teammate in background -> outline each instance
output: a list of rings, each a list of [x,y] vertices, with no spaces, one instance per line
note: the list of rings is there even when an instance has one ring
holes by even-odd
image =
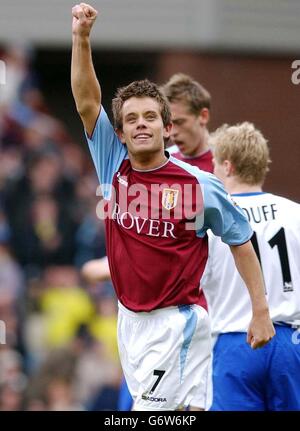
[[[213,172],[212,155],[208,142],[209,138],[209,133],[207,127],[210,117],[211,96],[207,90],[198,82],[191,77],[181,73],[179,73],[172,76],[167,83],[160,88],[170,104],[172,124],[171,135],[171,140],[175,145],[167,149],[175,157],[201,169],[208,172]]]
[[[102,188],[108,214],[105,218],[109,264],[113,283],[119,300],[118,337],[120,358],[129,389],[134,399],[134,410],[174,410],[188,404],[202,384],[202,409],[205,405],[207,371],[210,359],[210,331],[207,313],[202,307],[197,305],[199,281],[204,269],[208,252],[206,230],[210,229],[229,245],[239,269],[248,287],[253,307],[253,315],[249,327],[249,342],[253,348],[261,347],[273,337],[274,329],[269,317],[268,307],[265,299],[262,276],[257,259],[250,241],[252,231],[243,213],[232,204],[220,183],[215,177],[170,156],[164,152],[164,139],[170,138],[171,120],[168,104],[154,83],[147,81],[136,81],[118,90],[113,106],[116,134],[101,104],[101,90],[93,68],[89,35],[98,12],[90,6],[82,3],[73,7],[73,43],[71,77],[72,89],[78,111],[85,127],[88,143]],[[136,206],[137,197],[132,191],[136,189],[146,191],[146,199]],[[194,230],[186,228],[186,222],[195,219]],[[197,214],[192,212],[196,206]],[[159,205],[151,205],[153,201]]]
[[[210,117],[211,97],[208,91],[198,82],[186,74],[179,73],[173,75],[160,89],[166,97],[170,106],[172,123],[171,136],[171,141],[176,144],[166,150],[173,156],[202,170],[213,173],[212,153],[208,143],[209,137],[209,133],[207,127]],[[200,294],[199,304],[207,310],[207,302],[200,286],[199,296]]]
[[[233,259],[227,248],[217,237],[209,236],[209,261],[201,281],[208,303],[211,320],[213,337],[217,337],[213,355],[213,401],[212,410],[300,410],[300,350],[295,341],[295,326],[300,325],[300,205],[288,199],[261,191],[270,162],[267,142],[261,133],[251,123],[243,123],[231,127],[225,126],[217,130],[212,137],[215,173],[222,181],[234,200],[244,211],[254,231],[252,241],[262,267],[271,317],[275,325],[277,335],[267,346],[255,352],[245,343],[248,322],[251,316],[251,304],[245,290],[243,281],[236,270]]]

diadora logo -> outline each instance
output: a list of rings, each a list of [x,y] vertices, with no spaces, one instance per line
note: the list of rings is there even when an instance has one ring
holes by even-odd
[[[141,398],[145,401],[158,402],[167,402],[167,399],[163,397],[157,397],[149,396],[148,393],[144,393]]]

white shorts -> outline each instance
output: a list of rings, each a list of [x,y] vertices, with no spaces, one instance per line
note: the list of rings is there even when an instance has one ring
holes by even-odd
[[[118,326],[118,339],[120,359],[129,390],[134,400],[133,410],[175,410],[189,405],[192,399],[197,398],[197,407],[205,408],[206,404],[207,388],[211,354],[211,342],[209,318],[206,310],[197,305],[190,305],[169,307],[148,312],[132,312],[119,303]]]

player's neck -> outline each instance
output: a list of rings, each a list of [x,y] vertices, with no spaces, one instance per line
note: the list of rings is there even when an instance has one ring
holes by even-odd
[[[141,171],[146,170],[144,171],[150,170],[157,169],[164,165],[168,160],[163,149],[163,151],[158,153],[138,156],[133,156],[129,154],[129,158],[133,169]]]
[[[200,141],[198,146],[197,147],[193,152],[194,153],[189,154],[189,157],[196,157],[200,156],[209,150],[209,143],[208,145],[209,134],[207,130],[205,132],[204,139]]]
[[[262,185],[259,184],[255,185],[251,185],[243,183],[240,183],[236,181],[228,179],[228,183],[226,180],[226,185],[225,187],[230,194],[250,193],[262,192]]]
[[[209,149],[208,143],[204,145],[202,147],[202,145],[198,147],[196,151],[195,151],[191,154],[189,154],[189,157],[198,157],[202,155],[208,151]]]

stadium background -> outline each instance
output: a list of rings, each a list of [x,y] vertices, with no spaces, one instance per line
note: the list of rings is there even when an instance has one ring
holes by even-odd
[[[111,285],[107,283],[89,285],[81,279],[79,269],[86,260],[105,255],[103,226],[95,217],[97,180],[87,151],[80,120],[76,112],[70,88],[71,24],[71,0],[62,0],[21,2],[13,0],[1,5],[0,26],[0,58],[7,66],[7,84],[0,86],[0,320],[5,323],[5,343],[0,344],[0,410],[41,410],[115,409],[121,375],[115,344],[116,303]],[[300,85],[292,84],[292,62],[299,57],[300,22],[300,5],[299,1],[169,0],[148,2],[141,0],[98,0],[91,3],[101,12],[93,31],[93,56],[96,70],[103,88],[103,102],[109,111],[111,98],[117,87],[133,80],[147,77],[161,84],[176,72],[189,73],[203,84],[212,94],[212,110],[211,131],[225,122],[253,121],[270,142],[272,163],[265,189],[299,201],[300,161],[299,134]]]

